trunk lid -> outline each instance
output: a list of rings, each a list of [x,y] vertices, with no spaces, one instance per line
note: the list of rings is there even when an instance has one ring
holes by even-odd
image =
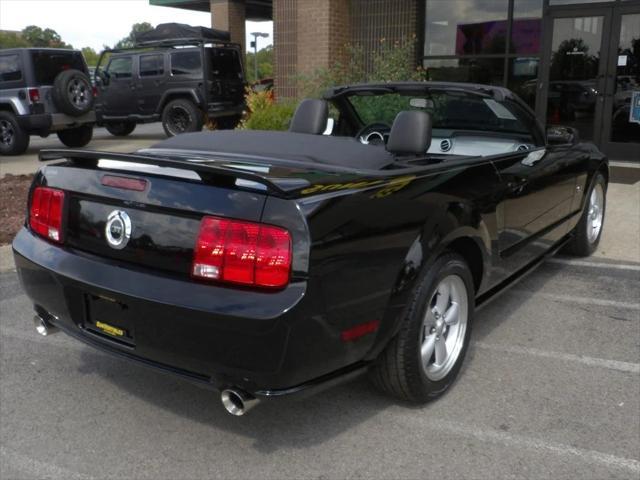
[[[238,178],[230,173],[218,173],[212,170],[207,173],[184,169],[115,161],[107,158],[113,154],[98,155],[105,158],[90,163],[85,159],[58,165],[48,165],[41,170],[35,182],[65,191],[66,220],[63,224],[64,246],[88,254],[187,278],[190,274],[193,254],[202,216],[209,215],[259,222],[267,196],[267,187],[260,191],[255,185],[253,189],[237,185]],[[126,217],[131,227],[130,236],[121,247],[110,240],[107,225],[112,216]],[[141,191],[111,185],[119,179],[143,186]],[[126,224],[118,222],[117,229]],[[117,179],[112,182],[104,179]]]

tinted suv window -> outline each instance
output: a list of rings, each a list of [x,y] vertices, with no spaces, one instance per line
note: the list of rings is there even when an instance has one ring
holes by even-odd
[[[32,51],[31,55],[34,71],[36,84],[41,85],[52,85],[57,75],[64,70],[73,69],[79,70],[86,73],[86,67],[81,53],[72,51]]]
[[[144,55],[140,56],[139,73],[140,77],[151,76],[158,76],[164,74],[164,57],[161,53],[160,55]]]
[[[202,69],[200,51],[186,51],[184,52],[177,52],[171,53],[171,71],[172,75],[182,75],[199,74]]]
[[[213,49],[208,49],[211,61],[213,78],[220,79],[237,80],[242,78],[241,65],[237,49],[223,49],[215,48]]]
[[[121,78],[132,78],[132,57],[119,57],[117,58],[113,58],[109,64],[107,71],[112,78],[120,79]]]
[[[20,62],[18,54],[11,54],[9,55],[0,55],[0,81],[16,81],[22,79],[22,74],[20,66]]]

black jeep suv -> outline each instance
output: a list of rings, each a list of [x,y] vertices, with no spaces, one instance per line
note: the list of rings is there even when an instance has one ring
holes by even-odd
[[[111,134],[118,136],[130,135],[137,123],[161,121],[168,136],[201,130],[205,123],[214,121],[218,128],[235,128],[245,107],[244,96],[245,84],[240,45],[229,43],[229,32],[178,24],[161,24],[153,30],[139,35],[133,48],[104,51],[97,66],[95,80],[98,90],[96,113],[99,124],[104,125]]]
[[[0,50],[0,155],[21,155],[28,147],[31,135],[47,136],[54,131],[64,145],[70,147],[82,147],[89,143],[92,137],[95,114],[93,110],[93,92],[85,59],[80,51],[65,49],[41,48],[15,48]]]

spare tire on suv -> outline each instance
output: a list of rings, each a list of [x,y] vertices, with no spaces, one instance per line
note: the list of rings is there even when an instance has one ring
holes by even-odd
[[[79,70],[71,69],[62,72],[57,75],[53,83],[52,94],[54,104],[60,111],[68,115],[77,117],[89,112],[93,107],[94,102],[92,85],[87,75]]]

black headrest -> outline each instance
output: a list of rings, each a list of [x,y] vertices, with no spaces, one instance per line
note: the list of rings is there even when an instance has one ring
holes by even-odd
[[[431,143],[432,127],[432,120],[428,113],[421,111],[402,111],[396,117],[393,123],[386,146],[386,149],[390,152],[399,155],[414,155],[425,154],[429,148]]]
[[[290,132],[312,134],[320,134],[324,132],[326,128],[328,119],[328,105],[325,100],[315,99],[305,99],[299,104],[291,121],[289,129]]]

